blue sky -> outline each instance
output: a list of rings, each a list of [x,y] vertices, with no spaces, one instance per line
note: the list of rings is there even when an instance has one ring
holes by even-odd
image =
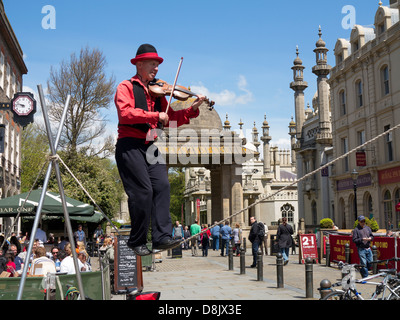
[[[245,130],[250,130],[255,122],[260,133],[265,113],[270,126],[271,143],[284,147],[289,147],[288,125],[294,113],[293,91],[288,86],[293,79],[292,68],[297,44],[305,67],[305,79],[310,87],[305,91],[306,103],[311,102],[316,90],[316,76],[310,71],[315,64],[314,48],[318,37],[318,28],[321,24],[323,36],[328,48],[328,63],[334,67],[333,49],[338,38],[349,38],[351,30],[342,23],[349,13],[341,13],[344,7],[350,5],[355,9],[355,24],[373,26],[375,13],[378,7],[379,0],[343,0],[319,1],[315,0],[299,1],[295,0],[279,1],[255,0],[240,1],[236,0],[169,0],[138,1],[118,0],[113,1],[97,0],[3,0],[7,16],[21,45],[29,73],[23,77],[24,86],[35,90],[40,83],[45,89],[51,66],[57,67],[62,60],[68,60],[71,53],[80,51],[82,47],[88,46],[102,50],[108,62],[107,73],[115,76],[117,84],[135,74],[135,67],[129,63],[141,43],[152,43],[164,59],[157,77],[173,83],[180,58],[184,58],[178,84],[191,88],[193,92],[205,93],[216,102],[215,108],[224,122],[227,112],[233,130],[238,130],[238,123],[242,118]],[[42,10],[47,4],[55,8],[55,29],[44,29],[41,24],[48,12]],[[111,104],[107,114],[109,121],[108,131],[115,133],[117,120],[115,106]],[[383,0],[383,5],[389,5],[389,0]]]

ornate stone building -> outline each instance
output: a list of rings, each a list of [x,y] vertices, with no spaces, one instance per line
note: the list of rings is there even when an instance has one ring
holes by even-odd
[[[331,89],[332,123],[334,133],[333,142],[335,158],[394,127],[400,123],[400,31],[399,14],[400,4],[395,0],[390,0],[390,6],[384,6],[380,3],[370,27],[355,25],[350,34],[350,40],[338,39],[335,48],[336,65],[331,71],[329,82]],[[381,228],[398,228],[400,220],[400,213],[395,211],[395,205],[400,202],[400,148],[396,147],[400,142],[400,130],[395,130],[381,138],[336,163],[332,179],[335,196],[335,220],[340,227],[349,228],[353,226],[357,214],[375,218]],[[354,169],[358,172],[356,199],[354,195],[354,186],[351,174]]]
[[[27,73],[27,68],[23,59],[23,53],[4,10],[3,2],[0,0],[0,102],[5,103],[10,102],[16,92],[22,91],[22,76]],[[5,147],[0,150],[1,159],[0,164],[0,197],[5,198],[20,193],[21,162],[20,161],[20,140],[22,128],[13,121],[13,117],[11,111],[3,110],[0,107],[0,130],[3,130],[1,145]],[[13,223],[13,218],[0,218],[1,231],[4,231],[6,227]]]
[[[291,131],[292,139],[292,151],[294,151],[296,156],[297,178],[299,179],[323,165],[331,161],[333,152],[332,145],[331,113],[330,106],[330,90],[328,82],[328,78],[331,68],[327,62],[327,54],[328,50],[325,43],[322,38],[321,27],[319,30],[319,37],[314,51],[316,58],[316,65],[312,68],[312,72],[317,76],[317,91],[314,96],[311,109],[309,105],[305,109],[304,90],[308,87],[308,83],[304,79],[304,75],[303,71],[305,68],[299,56],[299,50],[296,51],[297,56],[292,67],[293,73],[293,81],[289,87],[294,91],[295,111],[295,122]],[[332,189],[330,184],[329,177],[331,168],[320,173],[315,174],[302,181],[298,181],[298,195],[299,217],[305,219],[306,227],[310,227],[319,226],[320,219],[333,217],[334,206]]]
[[[283,187],[291,185],[285,191],[257,204],[233,219],[234,222],[238,222],[246,232],[249,228],[249,216],[255,216],[257,220],[265,223],[270,226],[277,224],[278,220],[284,216],[288,218],[290,224],[298,228],[297,187],[296,183],[295,163],[290,150],[281,150],[275,146],[270,146],[269,126],[265,116],[262,126],[262,133],[261,138],[263,151],[261,160],[259,149],[260,144],[258,131],[255,122],[251,132],[251,142],[246,142],[243,132],[243,123],[239,122],[240,130],[238,134],[230,130],[231,127],[227,116],[223,128],[217,112],[213,121],[220,122],[214,127],[222,129],[223,134],[236,135],[245,147],[254,150],[254,157],[244,162],[239,167],[236,163],[234,175],[240,180],[241,194],[230,199],[230,201],[241,203],[235,207],[241,209],[253,204],[265,195],[271,195]],[[199,223],[212,224],[220,219],[213,211],[213,201],[218,201],[218,194],[223,186],[218,182],[213,184],[213,172],[205,167],[191,167],[186,169],[185,181],[186,185],[185,192],[185,224],[192,224],[195,218],[200,218]]]

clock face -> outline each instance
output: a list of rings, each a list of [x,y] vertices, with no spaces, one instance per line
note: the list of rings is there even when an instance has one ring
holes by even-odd
[[[13,108],[14,112],[20,116],[24,116],[28,115],[33,111],[34,107],[34,103],[30,96],[21,95],[15,98],[13,102]]]

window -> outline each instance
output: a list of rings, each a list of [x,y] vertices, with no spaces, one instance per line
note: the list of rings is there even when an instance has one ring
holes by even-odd
[[[316,200],[313,200],[311,206],[312,219],[313,225],[317,225],[318,223],[317,206],[316,202],[314,201]]]
[[[384,211],[386,226],[387,229],[389,230],[393,229],[393,217],[392,206],[391,195],[389,191],[386,191],[384,195]]]
[[[294,221],[294,208],[291,204],[287,203],[281,207],[281,211],[282,217],[286,217],[288,222],[288,223],[293,225]]]
[[[341,139],[342,150],[342,154],[344,154],[348,152],[348,138],[346,137]],[[347,155],[343,160],[343,168],[344,172],[348,172],[349,170],[349,160]]]
[[[357,131],[358,140],[358,144],[359,146],[365,143],[366,142],[365,139],[365,131],[363,130],[358,132]]]
[[[396,213],[398,214],[395,214],[395,221],[393,221],[393,222],[395,229],[400,229],[399,222],[400,224],[400,214]],[[394,200],[395,200],[394,205],[396,206],[399,202],[400,204],[400,189],[397,189],[396,193],[395,191],[395,195]]]
[[[357,103],[357,107],[359,107],[363,106],[363,90],[362,81],[360,80],[356,82],[356,87]]]
[[[383,95],[388,95],[390,93],[389,82],[389,71],[388,66],[384,66],[386,67],[382,68],[382,79],[383,91]]]
[[[389,132],[389,133],[385,135],[385,149],[386,159],[388,162],[393,161],[393,151],[392,136],[392,132]],[[389,130],[390,129],[390,125],[388,125],[384,127],[384,130],[385,132]]]
[[[346,115],[346,99],[345,92],[343,89],[339,94],[340,110],[340,115]]]

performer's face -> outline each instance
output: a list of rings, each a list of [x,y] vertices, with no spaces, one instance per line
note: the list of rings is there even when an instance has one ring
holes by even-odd
[[[158,72],[159,61],[155,60],[145,60],[143,61],[139,61],[137,64],[138,72],[144,81],[152,81],[156,76]]]

